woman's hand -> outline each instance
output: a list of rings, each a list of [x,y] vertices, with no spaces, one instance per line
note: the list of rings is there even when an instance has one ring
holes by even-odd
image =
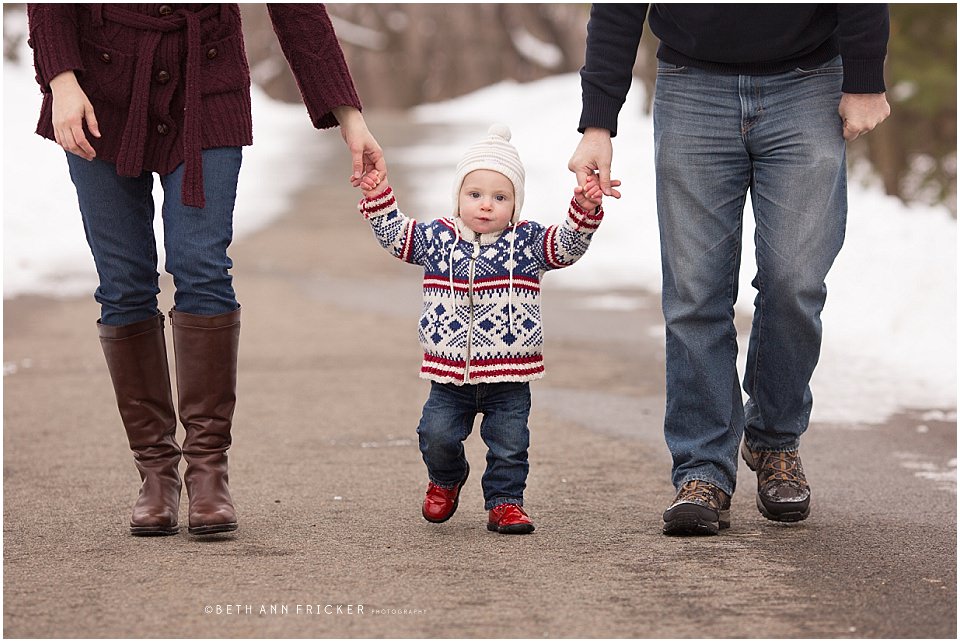
[[[52,118],[56,142],[64,149],[87,160],[93,160],[96,156],[96,152],[90,144],[84,132],[84,120],[91,134],[97,138],[101,136],[93,107],[77,81],[73,70],[61,73],[51,80],[50,85],[53,95]]]
[[[332,110],[340,125],[341,133],[352,157],[353,163],[353,171],[350,182],[355,186],[372,172],[376,171],[377,179],[381,181],[387,177],[387,168],[381,147],[368,129],[360,111],[353,106],[340,106]]]

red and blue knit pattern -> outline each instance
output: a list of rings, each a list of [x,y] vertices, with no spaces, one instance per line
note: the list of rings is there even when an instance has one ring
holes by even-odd
[[[543,376],[540,282],[545,272],[574,264],[586,251],[603,215],[601,208],[589,214],[572,202],[564,224],[549,226],[526,220],[497,234],[476,235],[458,219],[444,218],[421,223],[400,213],[391,188],[375,198],[362,200],[359,206],[381,245],[398,259],[423,266],[423,308],[418,327],[420,342],[425,352],[420,376],[442,383],[485,383],[534,380]]]

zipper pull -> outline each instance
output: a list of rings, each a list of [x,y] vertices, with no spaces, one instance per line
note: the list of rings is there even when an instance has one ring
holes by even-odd
[[[477,259],[479,255],[480,251],[480,246],[479,242],[475,240],[474,242],[473,240],[473,250],[471,258],[473,260]]]

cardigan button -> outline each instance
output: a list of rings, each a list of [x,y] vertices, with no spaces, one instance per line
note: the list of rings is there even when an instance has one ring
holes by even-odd
[[[111,57],[109,53],[105,52],[104,52],[100,54],[100,59],[105,63],[110,63],[111,61]]]
[[[157,127],[157,132],[161,135],[165,135],[169,132],[169,128],[167,124],[163,123],[159,123]]]
[[[167,16],[173,13],[174,9],[172,5],[166,4],[162,4],[158,9],[159,15],[163,16]]]
[[[211,60],[215,59],[218,55],[218,50],[215,48],[210,48],[206,53],[206,57]]]
[[[170,73],[165,70],[162,70],[157,73],[156,77],[156,81],[161,84],[165,84],[169,81],[171,77]]]

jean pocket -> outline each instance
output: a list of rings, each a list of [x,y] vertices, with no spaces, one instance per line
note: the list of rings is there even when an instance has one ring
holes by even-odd
[[[682,73],[687,70],[687,66],[682,66],[660,60],[658,60],[657,75],[666,75]]]
[[[811,76],[843,74],[843,68],[841,58],[838,56],[813,67],[795,67],[794,72],[804,77]]]
[[[830,75],[843,75],[843,66],[837,67],[820,68],[806,69],[798,67],[794,71],[798,74],[805,77],[811,76]]]

